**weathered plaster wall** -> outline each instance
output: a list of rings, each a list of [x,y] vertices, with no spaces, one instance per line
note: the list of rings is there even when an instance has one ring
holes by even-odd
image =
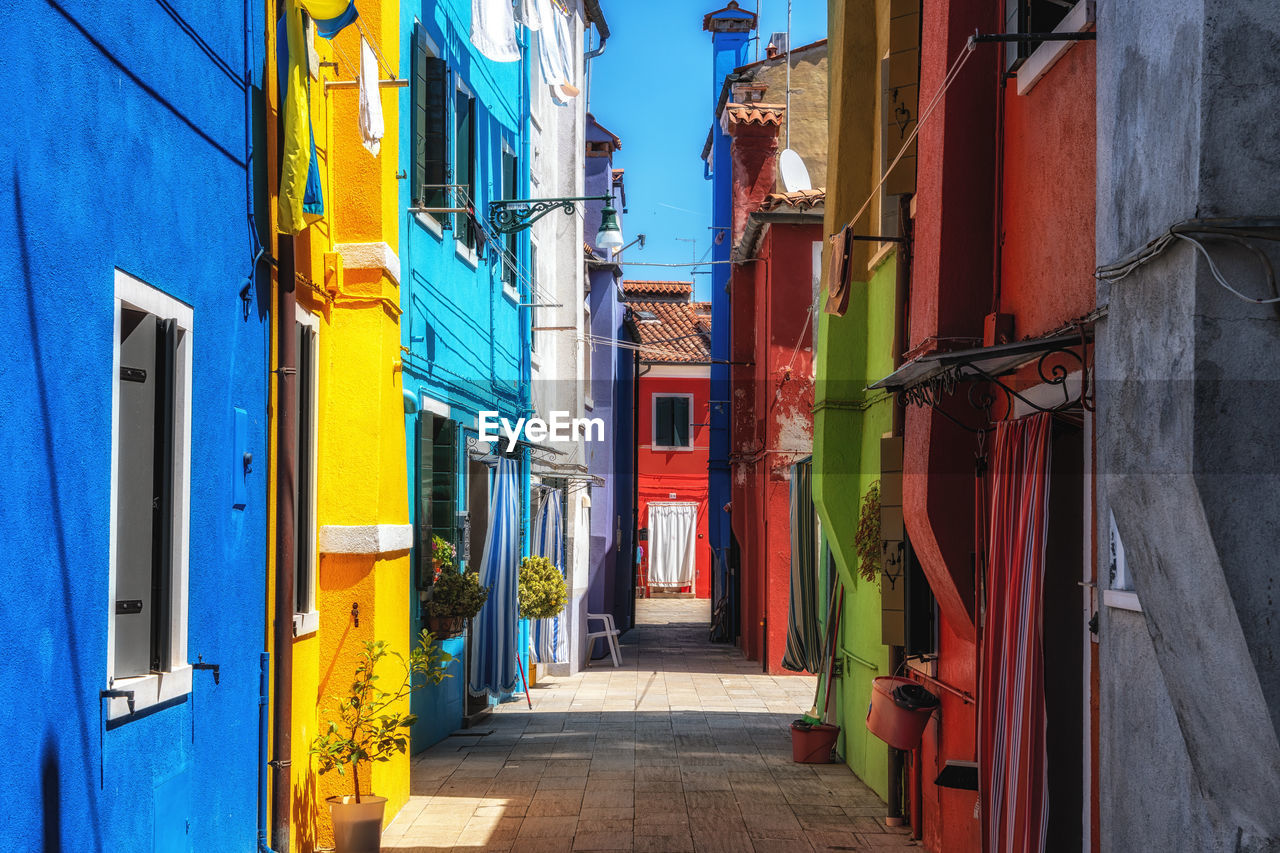
[[[826,43],[820,43],[807,49],[793,51],[790,58],[791,70],[791,114],[778,136],[780,149],[789,146],[798,153],[805,162],[813,188],[826,187],[827,177],[828,123],[828,56]],[[771,60],[765,59],[747,68],[754,81],[766,83],[769,87],[763,97],[767,103],[786,103],[787,65],[784,55]],[[780,174],[772,191],[784,191]]]
[[[1180,847],[1206,850],[1274,850],[1280,847],[1280,748],[1280,668],[1273,652],[1280,643],[1280,604],[1273,593],[1279,529],[1258,516],[1280,489],[1271,436],[1280,406],[1269,387],[1280,366],[1275,311],[1238,300],[1219,287],[1190,246],[1180,245],[1119,283],[1099,286],[1098,298],[1109,310],[1098,345],[1100,513],[1114,512],[1142,615],[1102,608],[1103,762],[1102,832],[1105,850],[1123,850],[1133,839],[1181,835]],[[1098,10],[1098,264],[1110,263],[1182,220],[1193,217],[1245,217],[1274,215],[1274,176],[1280,145],[1268,127],[1280,74],[1280,25],[1269,2],[1101,3]],[[1219,241],[1209,245],[1225,276],[1249,292],[1264,296],[1255,261]],[[1134,761],[1168,770],[1161,787],[1131,770]],[[1145,721],[1141,739],[1117,734],[1135,717]]]
[[[104,17],[91,3],[52,2],[11,6],[1,40],[11,76],[0,98],[9,132],[0,140],[0,250],[13,309],[4,331],[6,358],[0,368],[0,445],[7,455],[0,512],[1,581],[8,592],[0,627],[0,684],[10,704],[0,723],[9,769],[0,847],[7,850],[149,851],[156,842],[184,849],[247,850],[255,845],[259,660],[263,642],[263,552],[266,530],[266,424],[268,303],[265,272],[244,305],[237,295],[253,267],[253,247],[247,225],[249,105],[261,97],[261,6],[187,4],[177,16],[153,4],[126,4]],[[220,663],[220,683],[208,672],[194,672],[190,695],[105,727],[108,649],[112,431],[114,287],[119,268],[193,308],[188,659]],[[256,463],[248,478],[235,465],[233,409],[248,413],[247,447]],[[244,509],[233,508],[233,479],[240,475],[247,490]],[[233,69],[233,78],[210,63],[208,49]],[[248,68],[249,92],[239,85]]]

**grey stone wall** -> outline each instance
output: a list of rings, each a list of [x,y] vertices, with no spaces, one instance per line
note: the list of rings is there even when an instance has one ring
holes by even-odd
[[[1097,332],[1099,531],[1114,512],[1142,613],[1101,608],[1101,816],[1104,850],[1280,851],[1280,523],[1280,470],[1276,424],[1280,422],[1280,317],[1274,308],[1241,301],[1220,286],[1190,244],[1177,243],[1161,257],[1118,283],[1098,286],[1099,303],[1109,309]],[[1264,217],[1280,214],[1280,16],[1273,0],[1104,0],[1098,4],[1098,263],[1111,263],[1187,218]],[[1219,239],[1205,244],[1227,280],[1248,294],[1269,297],[1257,258],[1235,241]],[[1280,263],[1275,243],[1252,243]]]

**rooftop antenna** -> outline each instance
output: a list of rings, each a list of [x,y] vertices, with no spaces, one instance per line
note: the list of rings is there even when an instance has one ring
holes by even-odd
[[[791,32],[792,0],[788,0],[787,9],[787,42],[786,61],[787,65],[786,86],[786,110],[784,118],[786,125],[786,147],[790,150],[790,122],[791,112],[790,108],[791,92],[791,64],[790,60],[791,50]]]

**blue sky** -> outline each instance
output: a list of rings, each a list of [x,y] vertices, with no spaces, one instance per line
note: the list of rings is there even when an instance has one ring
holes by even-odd
[[[676,263],[702,259],[710,246],[710,182],[704,180],[701,153],[712,118],[713,92],[718,95],[718,83],[712,84],[710,34],[701,30],[702,15],[725,6],[728,0],[646,0],[604,0],[601,5],[612,33],[604,54],[593,61],[589,108],[598,120],[622,139],[622,150],[615,155],[614,167],[625,169],[628,211],[622,221],[627,242],[643,232],[647,237],[646,247],[632,246],[623,257],[633,261]],[[826,0],[792,0],[792,44],[797,47],[826,37]],[[760,0],[760,55],[771,32],[786,30],[787,0]],[[626,268],[626,279],[690,279],[689,268],[632,267]],[[708,276],[693,276],[698,299],[707,299]],[[743,8],[754,10],[754,0],[739,0]],[[754,42],[749,57],[754,58]]]

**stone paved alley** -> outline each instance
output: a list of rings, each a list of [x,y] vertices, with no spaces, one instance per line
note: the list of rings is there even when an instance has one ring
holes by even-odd
[[[384,834],[384,850],[435,853],[439,851],[662,851],[668,853],[867,850],[913,846],[905,833],[884,826],[885,805],[843,765],[805,765],[792,763],[788,724],[812,704],[814,678],[767,676],[732,647],[707,643],[706,601],[669,599],[637,601],[638,627],[622,639],[623,667],[598,662],[579,676],[543,679],[532,689],[533,711],[523,701],[507,704],[475,730],[452,737],[413,759],[411,800]]]

